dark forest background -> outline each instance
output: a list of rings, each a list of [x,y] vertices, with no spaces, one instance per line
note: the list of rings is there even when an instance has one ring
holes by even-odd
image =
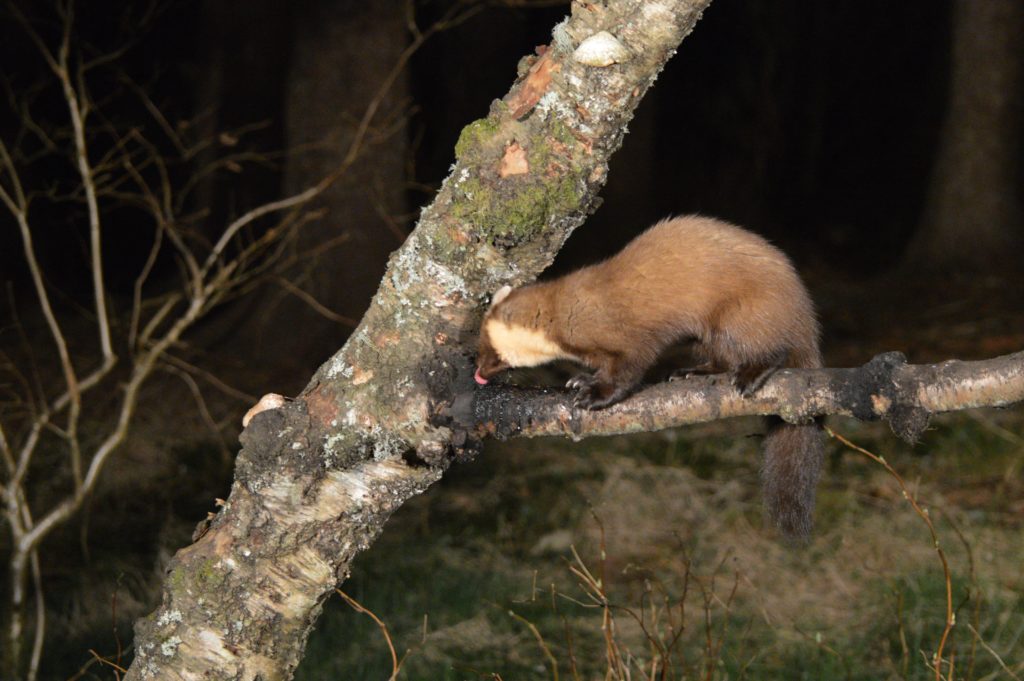
[[[191,239],[214,241],[225,223],[260,205],[314,185],[342,163],[363,113],[419,30],[460,12],[458,22],[427,37],[381,99],[361,154],[338,180],[292,220],[302,225],[285,249],[287,264],[207,314],[178,347],[190,366],[233,387],[230,392],[207,389],[206,417],[197,416],[195,400],[172,373],[157,374],[137,413],[138,422],[92,502],[41,548],[52,620],[42,678],[67,678],[89,659],[89,647],[107,654],[130,639],[128,621],[152,609],[161,559],[187,541],[192,526],[228,491],[239,418],[249,397],[271,390],[293,395],[346,338],[376,289],[386,261],[449,171],[460,131],[509,89],[519,59],[545,43],[568,6],[554,2],[416,3],[340,0],[195,0],[160,2],[82,2],[75,5],[70,46],[85,61],[111,55],[88,72],[94,157],[116,147],[119,136],[134,129],[168,160],[170,183],[196,182],[182,209]],[[1011,0],[872,0],[823,2],[715,0],[643,101],[612,167],[601,207],[569,241],[552,268],[556,273],[611,254],[646,226],[667,215],[697,212],[728,219],[765,235],[792,255],[819,304],[829,364],[861,363],[880,350],[903,349],[914,361],[992,356],[1024,346],[1021,165],[1024,160],[1024,15]],[[87,215],[70,151],[66,104],[26,25],[53,48],[61,41],[61,5],[35,0],[0,8],[0,139],[18,155],[22,183],[42,191],[31,211],[36,251],[58,311],[77,320],[66,327],[70,346],[87,357],[96,353],[88,309],[92,294]],[[14,439],[22,410],[13,368],[44,384],[58,375],[23,253],[23,240],[9,211],[0,212],[0,343],[6,368],[0,376],[0,411]],[[155,234],[138,205],[104,197],[104,268],[112,309],[125,311]],[[30,473],[40,504],[66,485],[56,459],[41,457]],[[170,290],[181,272],[172,253],[160,252],[149,280]],[[252,241],[279,223],[269,218],[254,222],[246,237]],[[184,155],[180,141],[209,142]],[[110,615],[110,593],[120,593],[121,605]],[[121,640],[112,643],[111,617]]]

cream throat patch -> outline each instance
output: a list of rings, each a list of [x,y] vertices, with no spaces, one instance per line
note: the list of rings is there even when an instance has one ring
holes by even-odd
[[[496,319],[492,319],[487,322],[487,331],[492,346],[503,361],[514,367],[531,367],[559,359],[577,359],[572,355],[566,352],[543,332],[516,325],[510,325]]]

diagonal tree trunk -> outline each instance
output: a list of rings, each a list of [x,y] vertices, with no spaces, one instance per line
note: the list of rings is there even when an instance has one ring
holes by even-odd
[[[285,407],[259,415],[243,434],[232,492],[222,511],[195,544],[180,551],[171,563],[160,608],[136,624],[135,659],[127,679],[286,679],[292,675],[324,599],[347,574],[351,559],[373,541],[387,517],[403,502],[437,480],[466,443],[435,419],[440,406],[473,386],[465,341],[474,335],[484,296],[502,284],[529,281],[548,265],[564,241],[594,207],[607,174],[608,158],[618,147],[638,101],[711,0],[609,0],[603,3],[573,3],[572,16],[554,28],[552,45],[520,63],[520,77],[507,96],[493,105],[489,116],[466,127],[456,148],[457,163],[434,202],[424,210],[417,229],[393,256],[369,311],[344,347],[318,370],[300,397]]]

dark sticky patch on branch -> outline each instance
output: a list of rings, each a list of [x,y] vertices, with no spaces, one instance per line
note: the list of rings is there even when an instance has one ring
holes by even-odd
[[[702,376],[651,386],[609,409],[598,411],[574,410],[570,391],[558,389],[527,389],[505,386],[490,386],[463,392],[444,413],[453,425],[467,431],[468,438],[558,435],[576,438],[656,430],[736,416],[777,414],[789,422],[805,423],[820,415],[838,414],[869,421],[886,420],[897,437],[914,443],[926,428],[932,414],[983,406],[1001,407],[1024,401],[1024,351],[980,362],[952,360],[932,365],[909,365],[899,351],[878,355],[862,367],[838,369],[788,369],[777,372],[753,398],[743,399],[725,375]]]

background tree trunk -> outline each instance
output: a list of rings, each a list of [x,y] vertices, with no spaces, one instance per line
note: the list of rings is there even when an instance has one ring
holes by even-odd
[[[411,40],[401,2],[365,2],[358,0],[319,0],[303,3],[294,20],[294,46],[285,95],[285,146],[292,151],[284,167],[285,194],[292,195],[316,184],[343,164],[362,117]],[[370,302],[389,254],[402,243],[408,141],[400,107],[409,99],[408,78],[403,70],[381,101],[364,153],[309,207],[323,215],[303,227],[295,247],[301,253],[317,253],[294,268],[293,283],[331,311],[357,321]],[[285,290],[277,287],[253,320],[256,356],[297,357],[298,361],[284,363],[291,376],[302,375],[332,353],[353,327],[328,319]],[[325,250],[318,249],[322,244],[333,244]],[[301,335],[286,331],[301,328]]]
[[[571,232],[585,220],[606,177],[609,157],[618,147],[637,103],[711,0],[612,0],[598,7],[573,4],[571,18],[555,27],[552,44],[539,58],[520,62],[520,80],[487,117],[466,127],[455,150],[459,160],[432,205],[424,210],[417,228],[392,258],[371,307],[344,347],[319,369],[302,395],[288,406],[258,415],[243,434],[231,496],[203,536],[172,559],[159,610],[136,623],[135,658],[127,679],[283,679],[291,676],[324,599],[347,574],[352,558],[371,543],[393,510],[439,478],[455,454],[452,431],[435,423],[440,405],[473,387],[471,362],[463,345],[475,332],[485,295],[502,284],[527,282],[545,268]],[[618,46],[601,57],[575,59],[576,47],[601,31],[613,32]]]
[[[1020,256],[1024,240],[1024,209],[1021,191],[1021,162],[1022,138],[1019,123],[1024,94],[1024,4],[1020,0],[954,0],[952,35],[953,43],[948,111],[921,226],[907,253],[913,265],[936,270],[954,267],[974,271],[1022,267],[1024,261]]]

